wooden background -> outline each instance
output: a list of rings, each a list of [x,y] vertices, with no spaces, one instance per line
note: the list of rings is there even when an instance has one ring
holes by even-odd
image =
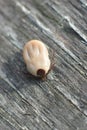
[[[87,0],[0,0],[0,130],[87,130]],[[43,81],[33,78],[32,78],[25,74],[27,72],[26,67],[23,60],[22,54],[22,50],[24,45],[27,41],[32,39],[38,39],[43,41],[49,48],[55,52],[55,58],[56,64],[54,68],[48,76],[47,80],[43,82]]]

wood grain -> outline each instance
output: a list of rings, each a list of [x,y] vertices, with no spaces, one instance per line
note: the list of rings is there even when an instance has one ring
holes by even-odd
[[[46,1],[38,0],[0,0],[0,130],[76,130],[87,130],[87,1],[85,0],[57,0],[44,0]],[[48,76],[47,81],[42,81],[34,77],[30,77],[27,73],[26,67],[22,57],[22,53],[23,47],[26,42],[32,39],[37,39],[41,40],[48,46],[50,55],[52,54],[51,50],[56,53],[54,59],[56,63],[54,68]]]

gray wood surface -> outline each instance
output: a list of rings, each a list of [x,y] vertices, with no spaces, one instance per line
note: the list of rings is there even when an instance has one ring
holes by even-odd
[[[0,0],[0,130],[87,130],[87,0]],[[24,45],[27,41],[32,39],[37,39],[41,40],[49,47],[49,51],[52,50],[55,52],[55,58],[56,64],[54,68],[48,76],[47,81],[42,81],[30,76],[26,74],[27,72],[26,67],[23,60],[22,54],[22,50]]]

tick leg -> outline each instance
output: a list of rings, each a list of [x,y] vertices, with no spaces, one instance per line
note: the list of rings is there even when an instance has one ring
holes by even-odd
[[[31,78],[36,77],[34,76],[28,72],[23,72],[24,75],[30,77]]]
[[[54,59],[55,57],[55,52],[52,50],[51,63],[50,68],[47,73],[46,75],[46,77],[49,73],[54,67],[56,63]]]

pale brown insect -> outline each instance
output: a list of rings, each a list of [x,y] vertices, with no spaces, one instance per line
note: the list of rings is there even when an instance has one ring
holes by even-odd
[[[25,44],[23,51],[23,57],[27,67],[27,69],[31,75],[32,74],[34,76],[39,77],[43,78],[42,79],[46,77],[47,73],[48,74],[52,67],[51,62],[49,56],[48,50],[46,46],[42,41],[36,40],[33,40],[29,41],[29,42]]]

